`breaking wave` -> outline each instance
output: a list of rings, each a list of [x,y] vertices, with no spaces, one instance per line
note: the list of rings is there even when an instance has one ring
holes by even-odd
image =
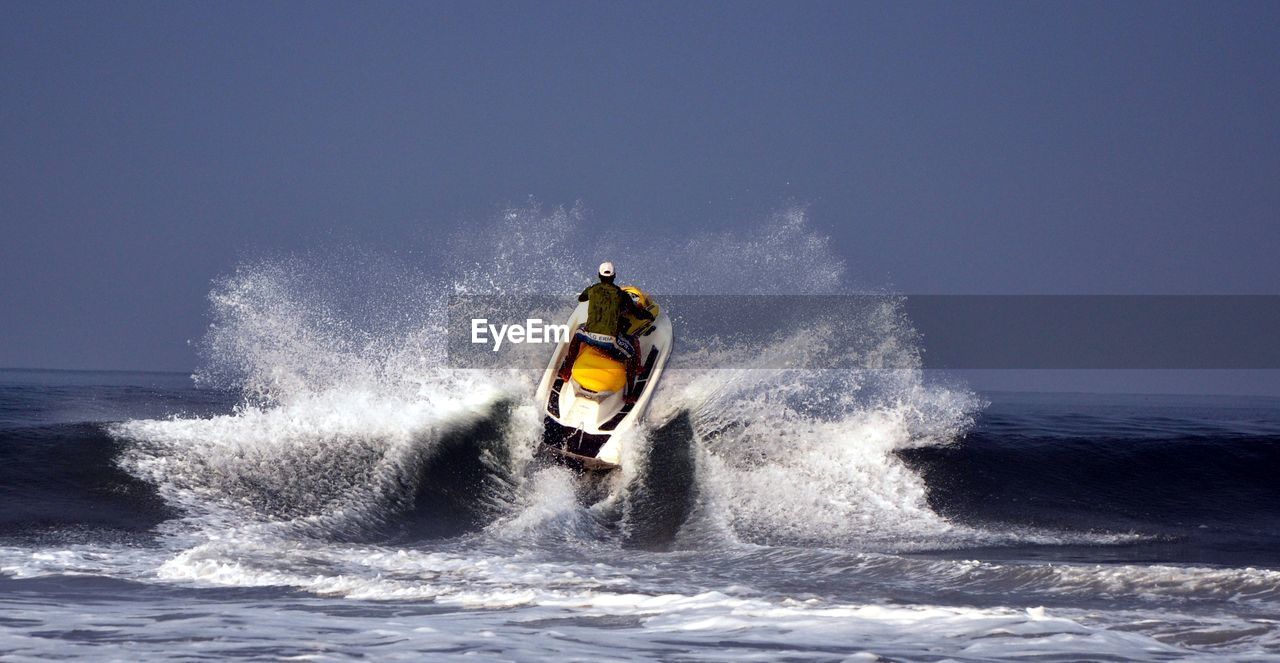
[[[343,250],[340,255],[293,256],[245,264],[218,282],[210,296],[213,317],[202,349],[207,362],[196,378],[203,385],[238,390],[245,398],[234,414],[210,418],[129,421],[111,430],[134,445],[123,462],[130,471],[157,484],[168,501],[225,527],[238,518],[331,528],[335,536],[374,526],[416,505],[425,466],[452,435],[487,421],[497,438],[483,443],[498,492],[479,497],[495,520],[532,507],[517,488],[541,426],[531,397],[538,375],[525,369],[467,370],[449,368],[443,340],[448,295],[494,293],[510,296],[577,292],[603,255],[619,263],[624,279],[663,294],[832,294],[850,290],[844,265],[797,208],[774,214],[746,233],[707,234],[639,247],[611,236],[584,245],[588,221],[580,208],[545,211],[534,205],[505,212],[486,230],[455,239],[432,271],[399,258]],[[923,480],[895,454],[905,448],[949,444],[969,426],[979,402],[966,390],[926,384],[922,370],[824,370],[824,356],[855,344],[899,365],[918,353],[909,323],[892,304],[857,321],[821,322],[789,338],[734,347],[735,339],[677,337],[680,349],[655,399],[649,433],[680,419],[691,438],[694,488],[686,540],[711,537],[740,542],[852,545],[873,549],[936,548],[984,535],[953,524],[929,508]],[[648,440],[643,430],[631,444],[636,467],[644,467]],[[788,365],[787,369],[755,367],[743,357],[760,357],[761,366]],[[711,368],[719,357],[734,368]],[[698,365],[681,365],[685,351]]]

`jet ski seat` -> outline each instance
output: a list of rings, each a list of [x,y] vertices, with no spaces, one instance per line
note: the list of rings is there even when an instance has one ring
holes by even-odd
[[[571,370],[572,377],[582,388],[594,392],[617,392],[625,389],[627,377],[625,365],[607,354],[606,352],[587,344],[583,344]]]

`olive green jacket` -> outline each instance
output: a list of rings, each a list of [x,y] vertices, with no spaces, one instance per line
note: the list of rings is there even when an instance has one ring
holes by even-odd
[[[613,283],[600,282],[587,288],[578,297],[580,302],[588,302],[588,317],[584,331],[617,337],[621,324],[621,320],[624,313],[643,319],[653,319],[652,314],[635,303],[629,294]]]

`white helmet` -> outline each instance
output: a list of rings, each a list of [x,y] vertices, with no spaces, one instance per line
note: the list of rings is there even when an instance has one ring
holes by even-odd
[[[600,264],[598,271],[599,276],[606,277],[612,277],[616,274],[614,264],[611,262],[607,261]]]

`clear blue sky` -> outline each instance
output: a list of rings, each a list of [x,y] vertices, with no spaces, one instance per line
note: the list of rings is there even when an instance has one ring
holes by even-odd
[[[1280,262],[1280,2],[550,3],[9,2],[0,8],[0,367],[190,369],[195,359],[186,341],[202,334],[209,282],[248,253],[304,249],[339,235],[389,251],[531,195],[550,206],[583,201],[602,225],[646,224],[660,233],[731,225],[798,201],[846,259],[859,280],[911,293],[1277,293]]]

